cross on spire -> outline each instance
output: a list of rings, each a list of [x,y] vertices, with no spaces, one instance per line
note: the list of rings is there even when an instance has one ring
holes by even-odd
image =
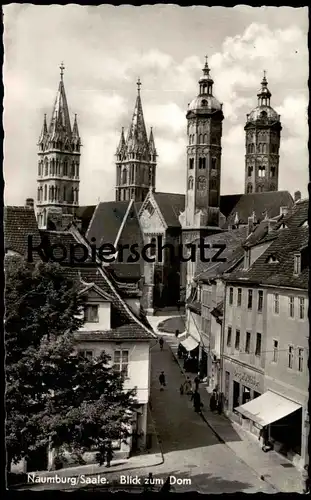
[[[61,80],[63,80],[63,75],[65,67],[63,63],[63,61],[60,66],[60,72]]]
[[[266,70],[263,71],[264,75],[264,78],[266,78]]]
[[[208,57],[209,56],[205,55],[205,63],[207,66],[208,62]]]
[[[140,79],[139,77],[137,81],[138,95],[140,92],[140,88],[142,84],[141,83]]]

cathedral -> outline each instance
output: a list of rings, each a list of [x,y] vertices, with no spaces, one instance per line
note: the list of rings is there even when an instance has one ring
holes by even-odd
[[[100,203],[85,207],[79,206],[79,174],[81,143],[76,114],[72,126],[64,84],[64,65],[60,66],[60,81],[50,121],[44,116],[42,131],[38,143],[38,168],[36,214],[40,230],[64,231],[74,225],[86,239],[96,238],[97,242],[130,244],[137,243],[139,247],[149,243],[156,245],[157,237],[161,236],[163,245],[170,243],[175,248],[219,232],[229,231],[236,226],[247,225],[250,217],[258,223],[264,218],[276,217],[284,207],[290,208],[294,201],[288,192],[278,190],[280,137],[282,128],[279,116],[271,106],[271,97],[265,72],[257,96],[257,106],[246,116],[245,133],[245,180],[244,193],[221,196],[221,175],[223,105],[214,94],[214,82],[206,59],[198,85],[198,93],[191,101],[186,112],[185,129],[187,136],[187,145],[185,153],[186,193],[177,194],[157,192],[156,187],[157,152],[152,127],[147,134],[143,111],[140,79],[137,83],[137,95],[131,122],[126,135],[122,127],[120,141],[116,149],[116,171],[115,200]],[[164,250],[164,259],[154,258],[154,262],[147,262],[141,259],[137,262],[116,262],[110,265],[119,286],[139,288],[142,306],[150,315],[158,308],[176,305],[184,300],[187,267]]]

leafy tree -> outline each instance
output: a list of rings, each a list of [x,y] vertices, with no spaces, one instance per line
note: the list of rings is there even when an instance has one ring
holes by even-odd
[[[122,375],[113,372],[109,362],[110,358],[103,352],[96,360],[86,360],[77,350],[74,333],[83,323],[81,316],[84,300],[78,293],[79,283],[65,277],[62,268],[56,264],[40,263],[34,266],[19,259],[10,259],[6,264],[6,304],[5,327],[6,367],[6,444],[9,463],[30,456],[43,446],[51,446],[59,450],[68,450],[75,453],[80,459],[84,451],[98,450],[98,461],[103,461],[106,440],[124,439],[129,435],[130,411],[136,408],[135,391],[124,391]]]

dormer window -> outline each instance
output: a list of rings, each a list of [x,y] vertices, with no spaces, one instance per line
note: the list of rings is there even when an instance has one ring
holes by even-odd
[[[84,318],[85,322],[97,323],[99,322],[98,309],[98,305],[91,305],[89,304],[85,306],[84,311]]]
[[[288,207],[280,207],[280,215],[284,215],[283,216],[287,215],[288,211]]]
[[[283,222],[279,227],[279,229],[287,229],[287,227],[285,223]]]
[[[274,264],[279,263],[279,262],[278,258],[274,255],[270,255],[268,258],[267,263],[270,264]]]
[[[298,254],[294,254],[294,273],[295,275],[299,275],[301,272],[301,255],[300,253]]]
[[[309,225],[308,220],[305,220],[301,225],[301,227],[309,227]]]

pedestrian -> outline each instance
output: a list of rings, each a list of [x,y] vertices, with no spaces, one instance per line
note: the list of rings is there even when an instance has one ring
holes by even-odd
[[[220,393],[218,399],[217,405],[217,409],[219,416],[222,412],[223,406],[223,395],[224,394]]]
[[[163,350],[163,347],[164,341],[162,336],[159,340],[159,343],[161,351]]]
[[[178,329],[175,331],[175,337],[178,338],[179,334],[180,333]]]
[[[187,395],[191,395],[192,394],[191,385],[191,381],[189,376],[188,376],[184,384],[184,390]]]
[[[197,391],[199,390],[200,378],[200,374],[198,373],[194,380],[195,390]]]
[[[153,490],[154,478],[153,480],[153,475],[151,472],[148,474],[148,478],[145,480],[144,485],[144,492],[151,491]]]
[[[164,386],[166,386],[166,381],[164,372],[162,371],[159,377],[160,389],[161,390],[163,390]]]
[[[180,389],[180,395],[183,395],[184,393],[184,384],[181,384],[180,387],[179,391]]]
[[[214,389],[210,399],[210,408],[211,412],[214,412],[217,408],[217,401],[216,392]]]
[[[311,492],[311,481],[309,477],[309,470],[308,472],[309,467],[307,463],[304,467],[303,472],[303,487],[304,485],[303,492],[305,494],[310,494]]]
[[[170,477],[168,477],[166,481],[164,483],[161,489],[160,488],[160,492],[169,492],[171,489]]]
[[[106,462],[106,467],[110,467],[111,461],[113,457],[113,453],[111,441],[109,441],[107,445],[106,452],[106,458],[107,464]]]
[[[200,393],[197,391],[195,391],[192,395],[191,399],[193,400],[193,405],[195,412],[201,412],[201,400]]]

